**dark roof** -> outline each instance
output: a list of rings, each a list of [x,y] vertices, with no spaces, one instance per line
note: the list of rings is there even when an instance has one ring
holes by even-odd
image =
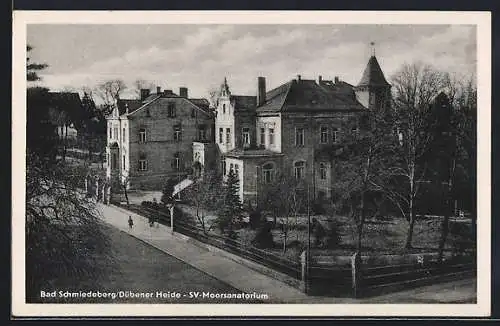
[[[344,82],[334,83],[330,81],[323,81],[319,84],[314,80],[309,80],[302,79],[298,80],[293,80],[278,87],[272,90],[266,94],[266,100],[265,104],[256,109],[258,113],[272,112],[286,112],[309,111],[343,111],[364,110],[363,106],[356,100],[353,88],[350,84]]]
[[[131,113],[135,111],[142,106],[142,104],[141,100],[137,99],[119,99],[117,103],[119,112],[120,116],[121,115],[125,114],[127,111],[127,105],[128,107],[128,113]]]
[[[236,149],[231,150],[224,154],[227,157],[241,158],[248,157],[253,157],[272,156],[281,156],[284,154],[279,153],[266,149],[248,149],[234,148]]]
[[[375,56],[371,56],[365,69],[361,79],[357,86],[387,86],[390,84],[386,80],[379,64]]]
[[[189,101],[190,101],[197,106],[206,111],[209,111],[210,104],[208,100],[203,98],[190,98]]]
[[[231,95],[230,100],[230,101],[234,103],[234,107],[236,111],[243,111],[241,110],[248,111],[252,110],[251,111],[255,110],[256,104],[257,103],[256,96],[249,96],[235,95]]]

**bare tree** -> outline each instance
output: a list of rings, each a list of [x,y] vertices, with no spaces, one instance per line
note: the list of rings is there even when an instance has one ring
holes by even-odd
[[[38,156],[28,153],[27,159],[26,180],[26,295],[28,302],[35,302],[39,296],[39,292],[45,288],[56,286],[59,279],[76,279],[80,277],[90,277],[95,279],[102,274],[102,260],[111,259],[109,238],[100,218],[94,202],[85,196],[81,189],[85,175],[85,171],[78,171],[61,163],[56,165],[46,166]]]
[[[385,186],[391,177],[387,169],[394,164],[393,160],[396,142],[396,138],[392,130],[392,116],[385,110],[369,112],[365,115],[345,121],[342,128],[344,131],[342,143],[337,149],[331,149],[335,154],[336,177],[337,181],[332,190],[333,194],[333,210],[337,213],[350,215],[356,230],[356,242],[357,254],[361,252],[365,221],[378,215],[382,204],[381,198],[385,192]]]
[[[127,87],[123,80],[119,79],[110,80],[100,83],[94,90],[95,95],[100,98],[103,103],[105,110],[109,111],[114,105],[116,99],[119,99],[120,95]]]
[[[405,245],[407,249],[412,247],[413,230],[416,219],[416,201],[421,191],[421,186],[423,182],[427,181],[428,163],[426,159],[433,140],[432,125],[433,121],[429,120],[429,108],[435,96],[444,85],[443,80],[443,75],[431,66],[420,63],[404,64],[400,70],[395,73],[392,79],[394,94],[394,112],[400,139],[399,155],[401,163],[391,168],[390,173],[405,187],[398,187],[389,192],[389,197],[396,204],[402,216],[408,220],[408,230]]]
[[[297,226],[299,213],[306,205],[305,199],[301,195],[299,182],[286,176],[278,176],[276,181],[265,187],[262,195],[261,202],[262,209],[272,212],[275,226],[278,219],[280,220],[280,224],[283,241],[283,252],[286,252],[289,231]]]
[[[455,76],[457,75],[446,74],[444,79],[446,88],[446,92],[448,96],[447,100],[451,108],[447,128],[441,128],[440,147],[440,152],[436,156],[443,161],[445,167],[444,171],[438,171],[439,175],[439,179],[446,183],[445,203],[444,216],[442,222],[440,239],[438,248],[439,250],[439,260],[442,259],[446,241],[449,233],[449,219],[454,211],[454,200],[457,194],[457,182],[460,174],[467,179],[471,183],[475,184],[475,158],[476,130],[475,125],[477,110],[477,89],[472,78],[466,79]]]
[[[150,91],[154,89],[154,83],[153,83],[150,81],[145,80],[141,79],[137,79],[139,80],[134,81],[134,91],[137,99],[141,99],[141,91],[142,89],[146,89],[150,90]]]

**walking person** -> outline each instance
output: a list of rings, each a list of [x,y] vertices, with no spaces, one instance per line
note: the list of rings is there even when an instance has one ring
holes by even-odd
[[[128,223],[130,229],[134,228],[133,227],[134,222],[133,221],[131,216],[129,216]]]

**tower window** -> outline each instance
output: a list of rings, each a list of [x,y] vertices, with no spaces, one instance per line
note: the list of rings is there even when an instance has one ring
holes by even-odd
[[[230,128],[226,128],[226,144],[229,145],[231,144],[231,130]]]
[[[243,145],[245,146],[249,146],[250,144],[250,129],[248,128],[243,128],[242,134],[243,138]]]
[[[222,144],[223,144],[223,128],[219,128],[219,143]]]
[[[274,128],[270,128],[269,131],[269,144],[270,146],[274,145]]]

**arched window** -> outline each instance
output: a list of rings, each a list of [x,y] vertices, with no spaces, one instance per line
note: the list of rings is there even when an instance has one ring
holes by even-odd
[[[268,163],[263,165],[262,170],[263,179],[264,183],[272,183],[274,180],[274,164],[272,163]]]
[[[227,113],[226,112],[226,104],[223,104],[222,108],[223,110],[223,114]]]
[[[294,163],[294,170],[295,178],[298,179],[304,179],[305,177],[305,162],[303,161],[299,161]]]

